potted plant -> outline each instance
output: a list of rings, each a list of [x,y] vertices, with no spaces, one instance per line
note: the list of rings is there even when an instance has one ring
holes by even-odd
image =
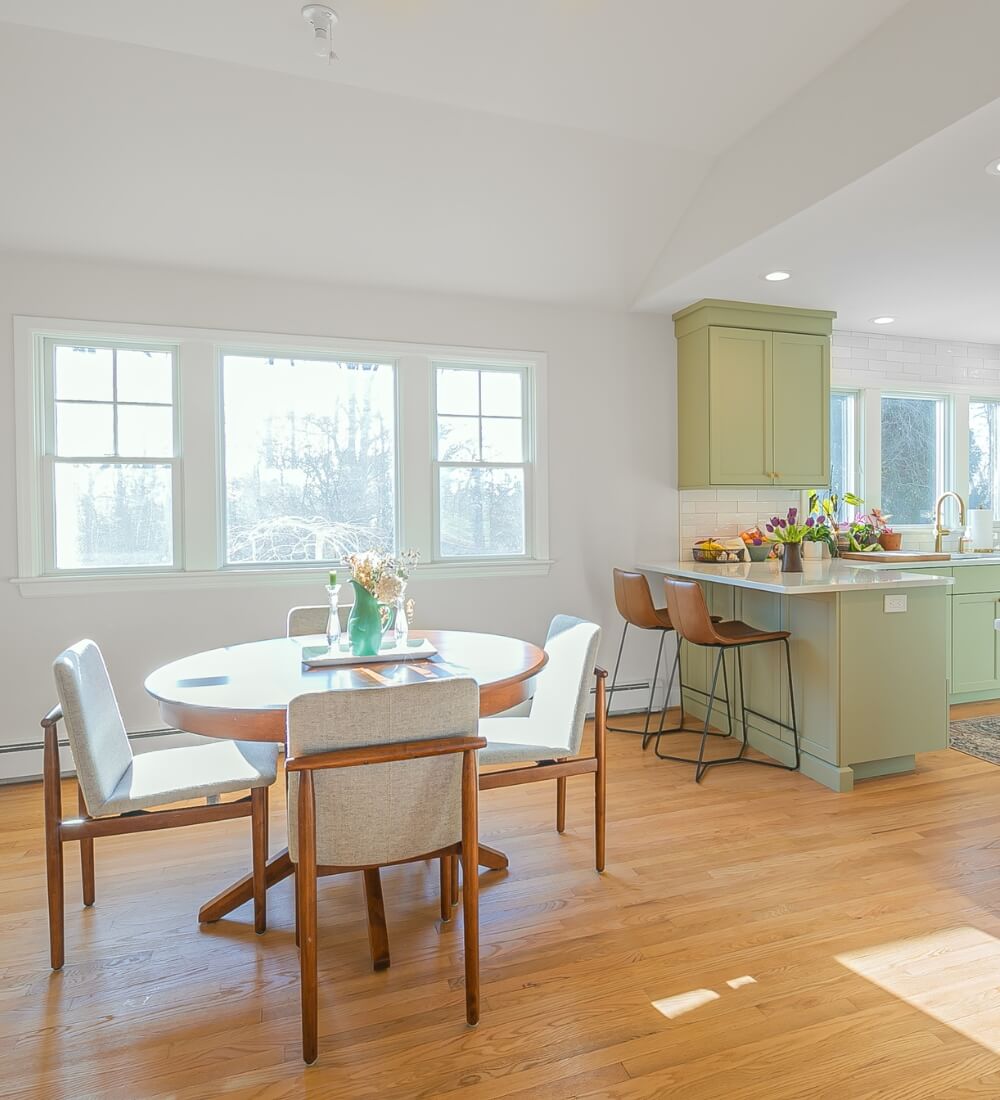
[[[846,492],[841,496],[835,493],[823,498],[813,489],[809,495],[809,514],[825,516],[831,530],[829,545],[832,557],[841,551],[850,550],[850,544],[848,532],[842,525],[840,514],[841,506],[845,504],[859,508],[863,503],[862,499],[850,492]]]
[[[782,549],[781,568],[783,572],[802,572],[802,541],[809,527],[798,519],[798,509],[793,507],[789,509],[785,518],[775,516],[765,525],[769,541],[780,545]]]
[[[869,516],[878,534],[878,542],[883,550],[894,551],[901,549],[902,533],[895,532],[887,522],[892,517],[883,513],[877,507],[869,510]]]
[[[829,546],[831,557],[836,553],[836,536],[826,516],[821,514],[817,516],[811,515],[806,518],[805,525],[807,529],[803,537],[802,548],[803,559],[810,561],[817,561],[822,559],[824,545]]]
[[[871,552],[880,549],[877,525],[870,515],[860,514],[849,524],[847,532],[850,550],[856,552]]]

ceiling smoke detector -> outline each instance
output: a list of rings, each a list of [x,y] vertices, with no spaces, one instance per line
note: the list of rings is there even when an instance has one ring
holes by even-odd
[[[313,47],[315,55],[330,62],[339,59],[333,49],[333,27],[338,21],[338,17],[335,11],[327,6],[319,4],[307,4],[302,9],[302,15],[305,20],[313,29]]]

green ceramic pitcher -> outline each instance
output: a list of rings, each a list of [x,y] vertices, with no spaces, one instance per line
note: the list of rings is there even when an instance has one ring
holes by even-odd
[[[353,605],[348,618],[348,634],[352,654],[356,656],[375,656],[379,652],[382,636],[382,623],[379,605],[372,594],[355,580],[351,580],[355,595]]]

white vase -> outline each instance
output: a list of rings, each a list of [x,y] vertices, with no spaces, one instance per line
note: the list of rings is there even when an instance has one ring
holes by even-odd
[[[802,544],[802,556],[805,561],[815,562],[823,559],[823,543],[814,541],[804,541]]]

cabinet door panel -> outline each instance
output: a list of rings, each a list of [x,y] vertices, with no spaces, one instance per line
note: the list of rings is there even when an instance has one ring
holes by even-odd
[[[1000,605],[997,593],[978,593],[952,597],[952,664],[951,691],[956,694],[1000,688],[1000,669],[997,658],[998,645],[994,619],[1000,615]]]
[[[829,339],[822,336],[775,332],[772,337],[773,437],[774,485],[809,488],[828,484],[830,473],[830,361]]]
[[[710,331],[710,477],[713,485],[768,485],[772,484],[771,361],[772,334],[768,332],[713,327]]]

